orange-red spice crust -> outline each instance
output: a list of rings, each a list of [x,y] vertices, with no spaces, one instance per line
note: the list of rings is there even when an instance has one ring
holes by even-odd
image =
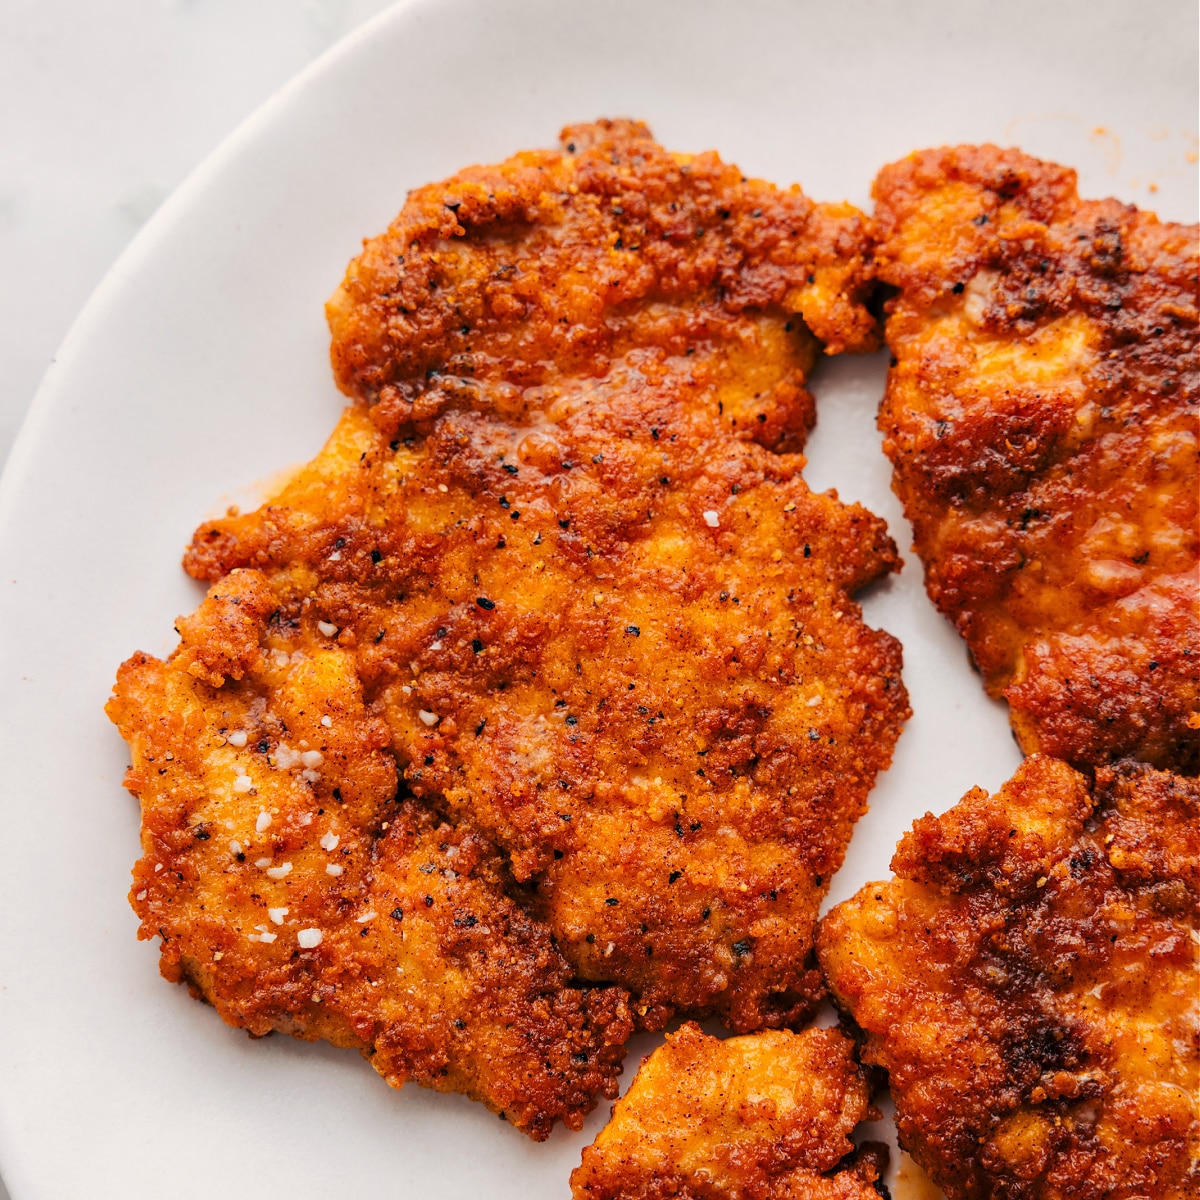
[[[505,871],[491,844],[462,821],[451,827],[410,801],[396,800],[396,772],[385,723],[365,710],[352,656],[308,624],[290,623],[269,583],[257,572],[243,571],[214,586],[196,614],[180,621],[181,645],[166,662],[140,653],[123,664],[108,711],[130,745],[132,763],[125,783],[141,800],[144,856],[135,869],[131,900],[141,921],[140,938],[161,938],[161,972],[212,1003],[225,1021],[259,1036],[275,1030],[359,1050],[394,1087],[409,1081],[478,1098],[538,1141],[559,1120],[576,1129],[601,1094],[612,1097],[631,1022],[623,992],[569,986],[570,971],[546,932],[505,894]]]
[[[1134,1200],[1188,1200],[1200,1190],[1200,959],[1200,782],[1136,764],[1098,770],[1095,786],[1062,763],[1035,755],[994,797],[976,788],[943,817],[924,816],[902,840],[892,864],[896,879],[867,886],[824,918],[817,941],[834,997],[866,1033],[862,1060],[888,1069],[900,1140],[952,1200]]]
[[[354,656],[367,703],[389,723],[391,749],[413,794],[481,827],[510,859],[526,905],[545,919],[580,978],[628,987],[644,1024],[661,1025],[672,1010],[719,1015],[735,1030],[784,1025],[810,1011],[822,992],[810,949],[817,907],[908,711],[895,639],[866,628],[849,594],[899,565],[879,519],[804,487],[798,453],[812,410],[804,384],[817,344],[796,315],[835,345],[870,345],[871,320],[858,300],[869,282],[867,225],[861,214],[743,178],[713,155],[671,156],[631,122],[569,129],[567,151],[530,154],[417,191],[388,233],[370,242],[329,307],[339,381],[371,406],[350,409],[323,453],[266,508],[202,526],[186,559],[189,571],[210,581],[241,565],[269,572],[299,620],[329,622]]]
[[[604,121],[563,130],[563,150],[523,152],[497,166],[472,167],[445,181],[416,189],[387,233],[367,241],[328,306],[335,375],[346,393],[374,404],[376,420],[390,433],[403,421],[425,421],[448,408],[490,408],[508,395],[579,378],[600,379],[636,348],[660,358],[686,355],[696,343],[721,342],[745,376],[753,377],[756,333],[762,313],[793,318],[798,342],[802,322],[830,353],[875,348],[876,322],[864,305],[871,286],[869,221],[849,204],[815,204],[799,190],[747,179],[715,154],[674,155],[655,143],[645,126],[631,121]],[[726,398],[725,425],[738,435],[797,449],[813,416],[802,367]],[[695,400],[719,400],[701,385]],[[811,337],[800,348],[811,356]]]
[[[855,1060],[853,1042],[838,1030],[772,1031],[719,1040],[690,1022],[674,1033],[642,1063],[629,1090],[614,1107],[612,1118],[586,1150],[570,1181],[575,1200],[880,1200],[875,1186],[887,1164],[887,1147],[869,1142],[857,1151],[849,1137],[860,1122],[876,1118],[865,1073]]]
[[[1114,200],[1080,201],[1073,171],[1008,150],[970,146],[921,152],[883,169],[875,183],[878,277],[901,290],[891,302],[886,334],[895,359],[879,420],[932,598],[963,634],[992,694],[1007,696],[1020,744],[1084,766],[1130,756],[1191,775],[1200,769],[1200,645],[1198,415],[1200,355],[1197,227],[1169,224]]]

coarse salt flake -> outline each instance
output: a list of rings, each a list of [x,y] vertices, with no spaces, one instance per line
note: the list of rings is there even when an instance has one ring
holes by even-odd
[[[289,770],[301,763],[301,753],[290,747],[285,743],[281,742],[276,749],[274,756],[275,765],[285,770]]]
[[[236,748],[242,748],[246,746],[248,739],[247,731],[241,730],[232,731],[228,736],[228,743]]]
[[[270,857],[265,857],[258,859],[255,863],[256,867],[261,868],[266,868],[271,866],[272,860]]]
[[[328,556],[327,561],[336,562],[341,560],[342,556],[340,551],[333,551]]]
[[[318,621],[317,626],[322,635],[328,638],[333,638],[338,632],[338,626],[329,622],[323,621]]]
[[[306,949],[314,948],[322,942],[323,938],[323,933],[320,929],[312,928],[300,929],[297,934],[297,941],[300,947]]]
[[[147,891],[143,889],[139,891],[136,895],[136,899],[140,901],[145,899],[147,895]]]
[[[331,831],[326,833],[320,838],[319,843],[320,847],[325,850],[330,852],[336,849],[340,840],[339,835]]]
[[[315,750],[306,750],[300,756],[301,762],[305,768],[313,769],[323,765],[324,757],[321,751]]]
[[[274,942],[277,938],[277,934],[267,931],[256,934],[249,935],[249,940],[256,941],[269,944]]]
[[[323,727],[327,728],[331,727],[332,723],[331,719],[327,714],[321,717],[320,723]]]
[[[293,869],[293,864],[289,861],[282,864],[276,867],[271,867],[267,868],[266,873],[269,877],[278,880],[285,878]]]
[[[289,907],[272,907],[267,910],[271,922],[276,925],[282,925],[285,918],[289,912]]]
[[[253,787],[253,782],[249,776],[244,774],[240,774],[235,777],[232,785],[232,789],[235,793],[244,794],[250,791]]]
[[[327,864],[325,869],[327,874],[331,876],[340,876],[343,872],[343,868],[340,864],[334,863]]]
[[[357,918],[358,923],[365,923],[375,918],[377,914],[374,910],[370,910]]]
[[[718,527],[720,523],[720,517],[718,511],[709,509],[705,511],[702,515],[707,526],[714,528]]]
[[[443,646],[443,642],[441,640],[437,640],[430,644],[430,650],[434,651],[438,651],[442,650]]]
[[[305,782],[312,783],[316,783],[321,777],[318,771],[310,769],[307,769],[301,772],[301,777]]]
[[[420,710],[418,715],[423,724],[430,727],[434,726],[439,720],[438,716],[432,712],[425,710]]]
[[[243,850],[242,844],[238,840],[234,839],[230,841],[229,846],[230,851],[235,855],[242,854]]]
[[[272,817],[270,813],[266,811],[260,811],[257,818],[255,828],[257,833],[261,833],[268,829],[272,822]]]

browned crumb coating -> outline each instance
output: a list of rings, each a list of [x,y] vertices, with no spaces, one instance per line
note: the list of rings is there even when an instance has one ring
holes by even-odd
[[[527,908],[544,919],[579,978],[627,987],[643,1024],[660,1027],[672,1010],[718,1015],[737,1031],[791,1023],[810,1011],[823,991],[810,951],[817,907],[908,711],[895,639],[867,628],[849,594],[898,566],[895,548],[877,517],[803,485],[799,447],[812,414],[804,379],[818,349],[808,326],[833,347],[869,345],[867,227],[861,214],[744,178],[714,155],[671,156],[637,124],[615,122],[567,130],[567,151],[529,153],[416,191],[388,233],[369,242],[329,306],[338,380],[365,403],[348,410],[323,453],[264,509],[201,526],[185,563],[194,576],[214,581],[238,566],[266,571],[292,619],[334,628],[412,794],[486,833],[507,857]]]
[[[895,359],[879,420],[932,598],[963,634],[992,694],[1007,696],[1020,745],[1082,765],[1098,765],[1127,756],[1190,775],[1200,770],[1200,645],[1198,416],[1200,353],[1197,227],[1171,224],[1117,202],[1079,200],[1074,171],[991,145],[924,151],[883,169],[875,183],[878,277],[901,290],[891,303],[886,335]]]
[[[415,189],[387,233],[367,241],[328,306],[335,375],[346,393],[373,404],[381,427],[428,420],[446,409],[542,408],[548,399],[527,390],[603,379],[621,363],[665,362],[692,384],[693,402],[714,409],[724,399],[724,428],[769,445],[800,442],[812,418],[812,402],[803,385],[817,338],[830,353],[875,347],[876,324],[864,304],[871,286],[869,222],[849,204],[816,204],[800,191],[746,178],[714,153],[675,155],[656,143],[645,126],[631,121],[606,121],[564,129],[563,150],[525,151],[496,166],[474,166],[445,181]]]
[[[1035,755],[994,797],[977,788],[942,817],[925,816],[903,840],[892,863],[897,878],[868,886],[824,918],[817,937],[820,956],[835,997],[867,1035],[862,1058],[888,1070],[900,1140],[952,1200],[1187,1200],[1200,1193],[1200,782],[1135,764],[1098,770],[1095,786],[1061,762]]]
[[[447,826],[411,802],[395,802],[397,782],[387,723],[366,711],[352,653],[324,637],[312,623],[289,620],[268,580],[256,571],[239,571],[214,587],[196,614],[180,621],[181,645],[166,662],[139,653],[122,666],[108,712],[130,744],[132,764],[125,783],[141,800],[144,856],[135,869],[131,899],[141,920],[140,937],[162,939],[162,972],[212,1003],[225,1021],[259,1036],[275,1030],[358,1049],[394,1087],[407,1081],[475,1097],[540,1141],[557,1119],[577,1129],[600,1093],[612,1097],[631,1023],[623,992],[569,986],[570,970],[545,930],[505,896],[502,865],[490,844],[463,821]]]
[[[874,1185],[887,1165],[887,1147],[870,1143],[857,1152],[849,1136],[860,1122],[879,1116],[871,1107],[868,1082],[854,1058],[852,1041],[834,1029],[811,1029],[801,1034],[775,1030],[721,1040],[704,1034],[698,1025],[685,1024],[643,1062],[626,1095],[614,1107],[612,1118],[588,1148],[570,1180],[575,1200],[880,1200]]]

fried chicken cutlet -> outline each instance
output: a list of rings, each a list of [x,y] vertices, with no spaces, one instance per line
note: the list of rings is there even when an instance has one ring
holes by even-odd
[[[835,998],[867,1034],[862,1059],[888,1069],[900,1140],[952,1200],[1134,1200],[1183,1200],[1200,1194],[1200,967],[1196,951],[1200,909],[1200,781],[1132,764],[1098,769],[1094,786],[1063,763],[1036,755],[994,797],[976,788],[943,817],[924,816],[902,840],[892,864],[896,879],[866,887],[823,919],[818,950]]]
[[[368,244],[329,306],[338,382],[357,399],[322,454],[262,510],[202,525],[185,562],[195,577],[215,581],[237,566],[264,570],[295,613],[314,614],[354,656],[366,703],[383,716],[406,785],[425,803],[482,829],[507,856],[527,907],[544,918],[580,978],[629,988],[644,1025],[659,1028],[673,1010],[719,1016],[737,1031],[794,1023],[823,993],[810,949],[818,905],[908,711],[896,641],[865,626],[849,594],[899,565],[881,520],[804,486],[799,453],[813,410],[804,382],[821,337],[829,348],[869,347],[867,227],[860,213],[747,179],[713,155],[668,155],[640,125],[617,122],[568,129],[563,152],[532,152],[416,191],[389,231]]]
[[[930,596],[963,635],[992,695],[1007,697],[1020,746],[1087,767],[1128,756],[1189,775],[1200,771],[1200,645],[1198,415],[1200,392],[1198,228],[1168,223],[1113,200],[1079,200],[1075,172],[1010,150],[969,146],[921,152],[884,169],[875,182],[878,277],[897,288],[885,330],[894,357],[880,418],[896,488],[914,530]]]
[[[858,1200],[880,1200],[874,1185],[887,1165],[887,1147],[876,1143],[856,1151],[849,1135],[861,1121],[875,1118],[865,1073],[854,1059],[852,1040],[834,1029],[810,1029],[803,1033],[768,1031],[721,1040],[707,1035],[692,1022],[672,1034],[642,1064],[627,1094],[615,1106],[611,1120],[583,1152],[582,1164],[571,1174],[573,1200]]]
[[[537,1140],[544,1139],[557,1118],[577,1129],[599,1094],[613,1096],[631,1020],[623,992],[569,986],[570,971],[544,928],[528,918],[502,890],[503,869],[491,844],[463,822],[452,828],[410,801],[398,801],[395,761],[387,752],[388,726],[365,709],[352,653],[325,638],[311,617],[289,620],[262,574],[242,570],[213,587],[198,611],[180,622],[181,644],[166,662],[141,653],[123,664],[108,711],[132,749],[127,785],[141,800],[144,856],[135,869],[131,899],[141,921],[139,937],[161,939],[161,973],[212,1003],[225,1021],[258,1036],[276,1030],[361,1051],[393,1087],[408,1081],[477,1098]]]

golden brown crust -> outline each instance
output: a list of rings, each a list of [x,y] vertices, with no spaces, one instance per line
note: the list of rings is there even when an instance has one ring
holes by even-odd
[[[563,151],[526,151],[496,166],[470,167],[449,180],[416,189],[387,233],[368,241],[327,307],[333,338],[332,357],[336,378],[347,393],[376,405],[376,420],[389,432],[403,421],[427,420],[443,410],[495,403],[487,384],[545,388],[576,377],[600,379],[635,350],[676,357],[705,342],[722,342],[740,355],[743,374],[752,373],[761,314],[800,318],[830,353],[874,348],[877,329],[864,304],[871,284],[869,221],[849,204],[815,204],[801,192],[746,178],[714,154],[671,155],[636,121],[602,121],[563,130]],[[726,398],[725,422],[737,435],[775,444],[786,437],[797,450],[812,419],[812,402],[803,386],[804,366]],[[699,387],[692,398],[708,403],[718,397]],[[796,348],[811,357],[811,338]]]
[[[1136,764],[1099,770],[1094,786],[1062,763],[1036,755],[993,797],[978,788],[942,817],[925,816],[902,841],[893,862],[895,880],[869,886],[825,917],[818,934],[818,951],[836,999],[866,1032],[863,1060],[888,1069],[901,1143],[953,1200],[1134,1200],[1186,1200],[1200,1187],[1200,1002],[1197,949],[1200,908],[1200,782]]]
[[[706,1035],[696,1024],[685,1024],[643,1062],[632,1084],[570,1178],[573,1198],[582,1200],[880,1200],[874,1185],[886,1166],[886,1147],[870,1145],[857,1154],[849,1136],[861,1121],[874,1117],[867,1080],[854,1058],[852,1041],[834,1029],[811,1029],[802,1034],[773,1031],[722,1040]]]
[[[599,1094],[614,1096],[623,1048],[632,1026],[623,992],[569,987],[570,971],[545,930],[505,895],[503,867],[491,845],[463,821],[453,828],[396,794],[397,778],[386,724],[366,710],[352,655],[323,636],[311,620],[292,621],[262,574],[242,570],[213,587],[198,612],[180,622],[181,646],[166,662],[139,653],[122,666],[108,712],[130,744],[132,763],[125,783],[142,803],[144,856],[135,869],[131,900],[141,920],[140,937],[162,939],[162,972],[212,1003],[225,1021],[258,1036],[277,1030],[360,1050],[394,1087],[408,1080],[478,1098],[538,1140],[559,1120],[577,1129]]]
[[[800,455],[769,452],[802,441],[811,405],[802,387],[815,345],[790,312],[832,338],[846,323],[868,338],[857,296],[868,278],[864,219],[743,178],[711,155],[679,161],[627,122],[570,130],[574,151],[526,155],[417,191],[388,234],[369,243],[329,308],[341,383],[374,406],[349,409],[324,452],[265,509],[202,526],[185,561],[194,576],[212,580],[241,565],[269,572],[296,611],[318,613],[354,655],[367,702],[389,722],[390,747],[415,795],[494,838],[580,978],[628,987],[644,1023],[660,1027],[672,1009],[718,1015],[737,1031],[798,1021],[822,995],[810,948],[818,904],[908,711],[895,639],[866,628],[849,593],[899,565],[881,520],[805,487]],[[621,302],[594,282],[620,279]]]
[[[970,146],[921,152],[882,170],[876,182],[879,278],[901,290],[891,302],[886,334],[895,359],[879,420],[931,596],[963,634],[992,694],[1007,696],[1020,744],[1084,766],[1128,756],[1191,775],[1200,769],[1200,660],[1197,406],[1200,390],[1197,227],[1168,224],[1117,201],[1080,201],[1073,171],[1008,150]]]
[[[816,909],[907,710],[895,640],[865,628],[845,589],[886,570],[895,559],[878,520],[807,490],[792,463],[731,440],[717,459],[711,441],[692,439],[669,405],[658,402],[660,440],[615,436],[593,410],[555,426],[552,463],[522,451],[550,435],[453,413],[441,419],[428,439],[392,449],[361,410],[349,410],[326,450],[269,508],[200,529],[188,565],[214,574],[243,562],[273,572],[293,609],[327,622],[354,655],[367,701],[389,722],[391,748],[415,794],[483,827],[502,846],[582,978],[619,981],[639,995],[643,1019],[662,1021],[669,1007],[716,1012],[741,1030],[794,1020],[820,997],[819,978],[808,960]],[[619,427],[644,397],[615,391],[607,415]],[[670,471],[670,486],[648,487],[649,472]]]

